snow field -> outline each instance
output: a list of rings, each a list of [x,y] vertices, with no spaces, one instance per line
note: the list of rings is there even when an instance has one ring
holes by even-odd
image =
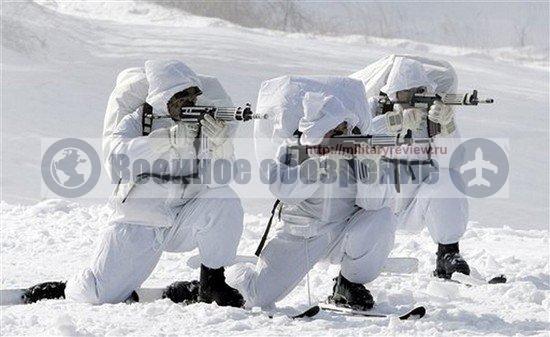
[[[378,310],[389,313],[399,309],[406,310],[414,305],[425,305],[429,314],[419,321],[400,321],[396,318],[372,319],[340,316],[334,313],[322,312],[312,320],[293,321],[279,314],[272,320],[261,314],[251,314],[239,309],[222,307],[212,304],[177,305],[167,300],[144,304],[108,304],[99,306],[56,300],[1,308],[1,335],[68,335],[72,336],[109,335],[209,335],[224,334],[255,335],[311,335],[328,334],[351,335],[430,335],[453,336],[494,334],[503,335],[546,335],[549,328],[548,315],[550,300],[548,233],[544,231],[482,228],[473,223],[461,244],[461,249],[470,265],[488,277],[503,273],[508,276],[508,284],[469,287],[436,279],[430,275],[435,265],[435,247],[426,230],[416,235],[399,232],[392,256],[415,257],[420,261],[419,272],[414,274],[384,274],[367,286],[373,292]],[[2,289],[28,286],[36,282],[50,280],[62,280],[86,265],[95,247],[94,243],[108,215],[108,208],[101,206],[84,207],[78,204],[59,200],[49,200],[33,206],[13,206],[2,203],[3,229],[1,243],[2,265]],[[144,286],[161,287],[177,280],[198,279],[198,271],[188,267],[186,261],[197,251],[181,254],[165,253],[157,267]],[[338,272],[338,267],[321,262],[310,272],[311,288],[315,299],[322,301],[331,293],[332,279]],[[253,254],[267,220],[266,216],[246,214],[245,229],[238,254]],[[305,280],[278,305],[282,312],[291,313],[308,306]]]

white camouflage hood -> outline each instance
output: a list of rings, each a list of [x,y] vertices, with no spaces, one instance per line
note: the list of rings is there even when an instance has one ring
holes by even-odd
[[[257,113],[268,115],[267,119],[255,120],[254,125],[254,137],[256,156],[259,162],[266,158],[276,158],[279,146],[289,140],[293,140],[295,131],[301,129],[306,132],[306,141],[320,137],[335,126],[347,119],[350,123],[354,124],[348,113],[358,117],[368,113],[367,103],[364,97],[364,87],[360,81],[346,77],[330,76],[296,76],[290,75],[272,79],[263,82],[258,95],[257,108]],[[313,128],[309,123],[320,117],[323,121],[319,124],[319,128]],[[313,93],[320,95],[323,99],[313,100]],[[331,114],[335,115],[338,123],[331,121]],[[309,92],[309,99],[304,98]],[[329,98],[325,103],[325,98]]]
[[[435,93],[448,92],[455,92],[458,85],[457,75],[454,69],[450,63],[446,61],[434,59],[413,55],[398,55],[392,54],[381,59],[350,75],[351,78],[357,79],[362,81],[364,86],[366,98],[378,97],[382,87],[386,85],[388,81],[390,73],[398,59],[404,59],[413,60],[421,63],[426,73],[427,77],[437,85],[435,89]]]
[[[379,90],[385,93],[393,102],[396,98],[396,93],[400,91],[420,87],[425,87],[428,93],[433,93],[437,85],[432,80],[428,78],[426,70],[421,63],[415,60],[401,57],[396,57],[387,79],[386,84]]]
[[[331,95],[314,92],[307,92],[302,101],[304,112],[304,116],[300,119],[298,131],[302,132],[301,139],[301,143],[307,145],[317,145],[321,142],[325,134],[343,122],[347,122],[350,130],[355,127],[358,121],[358,116],[346,108],[339,99]]]
[[[456,91],[458,84],[457,76],[453,67],[449,62],[415,55],[397,55],[393,54],[382,58],[360,70],[350,75],[350,77],[361,81],[364,86],[364,93],[367,100],[378,97],[383,87],[391,97],[402,88],[410,85],[414,86],[419,83],[424,82],[424,79],[420,80],[416,76],[416,84],[407,79],[399,80],[398,75],[398,68],[402,67],[407,68],[411,63],[402,61],[406,60],[420,63],[424,71],[420,70],[420,72],[425,72],[427,79],[435,85],[434,93],[450,93]],[[368,126],[375,110],[371,108],[369,113],[364,116],[360,116],[360,128],[365,130]],[[390,81],[390,74],[393,70],[392,78]],[[397,67],[397,63],[402,64]]]
[[[167,61],[145,61],[145,72],[149,86],[148,96],[145,101],[152,106],[153,110],[156,115],[168,115],[167,104],[171,97],[176,93],[195,86],[201,88],[202,84],[197,75],[186,65],[180,61],[171,60]]]

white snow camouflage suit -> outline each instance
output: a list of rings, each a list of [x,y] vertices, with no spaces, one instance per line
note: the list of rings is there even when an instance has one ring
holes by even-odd
[[[260,173],[274,178],[269,187],[271,192],[281,203],[276,218],[276,233],[263,250],[256,266],[241,264],[228,269],[228,283],[239,290],[245,299],[248,307],[269,307],[286,296],[318,261],[325,259],[341,266],[341,272],[348,280],[358,283],[369,283],[378,276],[394,244],[395,219],[391,210],[384,202],[387,185],[364,185],[356,182],[356,170],[348,160],[339,160],[338,177],[351,177],[346,184],[340,185],[340,180],[330,183],[296,179],[300,166],[292,166],[285,161],[286,145],[282,143],[273,163]],[[288,137],[297,129],[303,132],[302,137],[303,142],[312,144],[321,139],[325,133],[345,121],[351,129],[358,121],[360,115],[366,112],[362,86],[359,81],[338,77],[308,77],[287,76],[264,82],[259,94],[258,111],[269,115],[270,119],[255,123],[256,153],[267,153],[259,148],[261,133],[268,138]],[[263,123],[275,123],[270,131]]]
[[[404,145],[401,154],[392,153],[391,158],[400,160],[399,174],[406,183],[400,184],[401,192],[396,194],[393,207],[397,217],[398,227],[415,232],[427,226],[434,243],[447,244],[458,242],[465,232],[469,216],[467,198],[452,184],[451,175],[455,175],[455,181],[461,180],[458,168],[449,166],[451,152],[445,153],[441,152],[432,153],[431,157],[438,169],[433,171],[425,151],[416,154]],[[350,76],[363,81],[368,99],[368,118],[372,119],[366,133],[375,134],[390,134],[383,115],[375,116],[378,103],[378,95],[381,90],[391,98],[399,91],[424,86],[431,92],[455,92],[457,87],[456,75],[451,65],[446,62],[406,55],[402,56],[390,55]],[[460,140],[459,130],[455,127],[454,131],[436,135],[432,147],[454,149]],[[428,137],[427,120],[423,119],[419,130],[412,130],[412,137]],[[420,165],[419,170],[410,168],[406,162],[416,160],[425,161]],[[424,150],[427,146],[418,146]]]
[[[66,297],[73,300],[97,304],[104,303],[116,303],[126,300],[148,277],[155,267],[163,251],[184,252],[198,248],[201,256],[201,263],[210,268],[218,268],[232,263],[243,230],[243,211],[240,200],[236,194],[229,186],[168,183],[162,184],[153,179],[143,184],[136,184],[138,172],[133,172],[131,181],[119,184],[114,193],[111,203],[114,209],[108,226],[104,231],[90,265],[67,281]],[[180,61],[146,61],[145,72],[149,86],[147,101],[152,107],[155,115],[167,115],[167,101],[176,93],[192,86],[201,87],[201,82],[194,72]],[[120,120],[114,131],[111,146],[106,147],[109,152],[105,154],[107,168],[112,168],[114,156],[124,154],[132,162],[137,159],[144,159],[151,163],[160,156],[151,148],[151,138],[142,135],[142,107]],[[192,165],[158,165],[151,168],[149,173],[183,176],[193,173]],[[177,152],[172,148],[160,157],[168,162],[172,159],[197,159],[197,148],[190,146]],[[174,123],[169,117],[153,121],[152,130],[171,127]]]

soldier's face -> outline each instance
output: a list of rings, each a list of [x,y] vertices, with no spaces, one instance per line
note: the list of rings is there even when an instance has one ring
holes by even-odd
[[[347,122],[344,122],[340,124],[335,128],[331,130],[325,134],[324,138],[333,138],[331,137],[347,134],[348,130],[347,126]]]
[[[417,87],[419,88],[414,88],[406,90],[398,91],[396,94],[398,103],[399,102],[410,102],[415,94],[421,94],[425,92],[425,88],[423,87]]]
[[[180,119],[179,115],[181,108],[186,107],[190,107],[195,106],[197,101],[198,95],[193,93],[189,93],[184,96],[180,96],[174,95],[169,101],[167,105],[168,107],[168,111],[170,115],[175,121]]]

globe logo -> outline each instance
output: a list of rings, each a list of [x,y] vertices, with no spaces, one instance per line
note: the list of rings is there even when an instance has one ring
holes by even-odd
[[[91,172],[90,161],[87,155],[78,149],[74,148],[70,148],[60,151],[55,155],[51,164],[51,174],[57,183],[68,188],[77,188],[83,185],[88,179]]]
[[[98,183],[101,166],[98,154],[91,145],[82,140],[73,138],[67,138],[57,141],[47,148],[42,159],[42,173],[43,181],[50,190],[61,197],[74,198],[82,196],[90,191]]]

